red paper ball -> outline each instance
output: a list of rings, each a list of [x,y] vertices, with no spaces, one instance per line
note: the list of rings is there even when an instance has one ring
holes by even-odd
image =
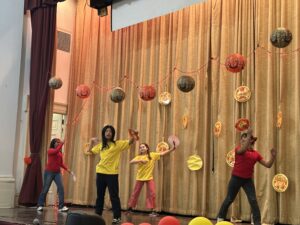
[[[232,54],[227,57],[225,64],[227,70],[231,72],[236,73],[242,71],[244,68],[246,63],[245,58],[245,57],[241,55],[236,53],[237,54]]]
[[[86,85],[82,84],[78,86],[77,85],[76,91],[76,95],[80,98],[88,98],[90,94],[90,88]]]
[[[135,224],[128,222],[124,222],[126,223],[122,223],[121,225],[133,225]]]
[[[163,217],[159,222],[158,225],[180,225],[180,224],[179,220],[172,216],[167,216]]]
[[[24,162],[26,165],[30,165],[32,162],[32,161],[31,157],[24,157]]]
[[[139,94],[141,99],[145,101],[149,101],[154,99],[156,95],[156,91],[154,87],[152,86],[144,86],[140,88]]]

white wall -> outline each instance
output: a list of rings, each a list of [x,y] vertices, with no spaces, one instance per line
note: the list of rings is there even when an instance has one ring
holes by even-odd
[[[55,75],[61,78],[63,82],[63,86],[59,89],[55,91],[54,102],[66,105],[67,103],[67,98],[69,83],[70,64],[71,60],[71,51],[67,52],[59,50],[57,50],[56,55],[56,68]],[[57,12],[57,30],[71,34],[71,45],[74,38],[74,34],[75,20],[76,12],[77,0],[70,0],[58,3]],[[72,51],[72,46],[71,49]]]
[[[22,38],[23,22],[23,16],[24,0],[1,0],[0,17],[0,97],[0,103],[1,107],[0,116],[0,122],[1,126],[0,133],[1,152],[0,175],[0,207],[12,207],[14,203],[15,182],[15,178],[13,174],[14,168],[14,155],[15,149],[18,106],[20,73],[21,59]]]
[[[115,1],[112,6],[112,30],[116,30],[151,19],[157,17],[167,14],[194,4],[206,1],[207,0],[123,0],[121,1]]]

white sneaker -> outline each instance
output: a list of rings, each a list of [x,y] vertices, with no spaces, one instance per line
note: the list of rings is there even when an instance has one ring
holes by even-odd
[[[115,218],[112,220],[112,224],[120,224],[121,222],[121,218]]]
[[[220,222],[224,221],[224,219],[222,218],[217,218],[217,223]]]
[[[37,211],[43,211],[43,207],[42,206],[38,206],[37,209]]]
[[[62,212],[66,212],[70,209],[68,208],[65,206],[57,211]]]

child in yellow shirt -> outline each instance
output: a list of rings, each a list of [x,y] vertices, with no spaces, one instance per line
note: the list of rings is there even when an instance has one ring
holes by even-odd
[[[96,172],[97,176],[96,178],[97,196],[95,210],[95,214],[102,215],[105,194],[106,188],[108,188],[111,202],[112,203],[113,217],[112,224],[117,224],[121,223],[121,205],[119,195],[119,184],[118,180],[119,168],[120,156],[122,152],[129,149],[131,144],[139,139],[138,132],[130,129],[130,133],[131,137],[129,140],[114,140],[115,134],[115,130],[113,126],[107,124],[102,130],[102,143],[96,138],[91,139],[89,148],[88,152],[100,155],[100,160],[96,167]]]
[[[141,143],[139,147],[139,154],[135,158],[130,161],[131,164],[138,164],[138,168],[136,178],[136,182],[134,190],[128,202],[129,212],[136,206],[138,199],[139,195],[144,184],[146,184],[147,188],[146,207],[152,210],[150,216],[154,216],[158,215],[154,212],[155,204],[155,196],[156,198],[155,189],[155,184],[153,178],[153,172],[156,161],[160,159],[160,156],[163,156],[175,150],[175,145],[169,150],[160,153],[156,152],[150,152],[149,146],[145,143]]]

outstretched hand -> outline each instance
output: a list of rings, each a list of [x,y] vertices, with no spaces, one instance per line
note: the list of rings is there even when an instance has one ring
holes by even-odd
[[[90,139],[90,142],[94,144],[98,143],[100,141],[98,137],[94,137]]]
[[[273,148],[270,150],[272,157],[274,157],[275,158],[277,154],[277,150]]]
[[[131,138],[135,141],[138,141],[139,139],[139,134],[138,136],[139,132],[135,130],[130,128],[131,129],[128,129],[129,134]]]

